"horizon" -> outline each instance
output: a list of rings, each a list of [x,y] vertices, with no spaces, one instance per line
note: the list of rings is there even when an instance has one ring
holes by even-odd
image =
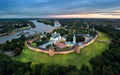
[[[59,18],[57,19],[62,18],[88,18],[97,19],[95,18],[100,19],[120,19],[120,1],[118,0],[103,0],[105,1],[99,0],[91,0],[93,1],[87,0],[73,0],[75,1],[71,0],[62,0],[58,1],[54,0],[31,0],[27,1],[27,0],[22,1],[18,0],[1,0],[0,5],[0,12],[1,10],[0,15],[1,16],[0,18]]]
[[[12,19],[10,20],[14,19],[12,20],[17,19],[114,19],[112,20],[117,19],[119,20],[120,18],[0,18],[0,20],[5,20],[9,19],[7,20]]]

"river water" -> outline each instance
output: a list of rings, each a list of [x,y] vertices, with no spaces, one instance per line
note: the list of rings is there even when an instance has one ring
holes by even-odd
[[[54,29],[56,26],[47,25],[43,23],[38,22],[35,20],[30,21],[33,22],[36,27],[34,28],[29,29],[27,30],[22,31],[24,32],[28,32],[27,36],[32,35],[36,33],[44,32]],[[6,42],[8,39],[9,41],[15,38],[21,37],[17,35],[20,33],[18,32],[12,35],[1,36],[0,39],[0,44]]]

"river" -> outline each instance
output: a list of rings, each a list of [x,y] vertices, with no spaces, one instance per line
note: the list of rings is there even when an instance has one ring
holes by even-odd
[[[35,20],[30,21],[33,22],[36,27],[34,28],[33,28],[26,30],[22,31],[24,32],[28,32],[27,36],[32,35],[36,33],[44,32],[54,29],[56,26],[47,25],[43,23],[38,22]],[[5,43],[8,39],[9,41],[15,38],[21,37],[17,35],[21,32],[16,32],[15,34],[3,36],[0,37],[0,44]]]

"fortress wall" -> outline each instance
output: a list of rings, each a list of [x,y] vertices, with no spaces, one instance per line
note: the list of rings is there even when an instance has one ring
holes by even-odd
[[[34,47],[33,48],[30,44],[29,46],[29,42],[27,42],[25,43],[28,48],[33,51],[45,53],[49,53],[49,51],[48,50],[44,50],[40,48]]]
[[[93,39],[87,43],[82,46],[79,46],[79,49],[81,49],[85,47],[90,45],[91,44],[97,39],[98,35],[97,35],[93,38],[95,39]]]
[[[48,49],[45,50],[41,48],[34,47],[30,45],[31,42],[30,41],[26,41],[25,44],[30,50],[38,52],[46,53],[50,55],[51,56],[53,56],[55,54],[68,54],[74,52],[76,52],[76,50],[79,54],[80,51],[77,51],[91,44],[97,39],[98,35],[97,35],[93,38],[95,39],[93,39],[87,43],[82,46],[77,47],[77,50],[76,47],[70,50],[66,51],[55,51],[54,49],[51,51],[50,52],[51,48],[50,50]],[[32,39],[32,42],[36,40],[37,38],[38,40],[38,37],[34,39]]]
[[[95,39],[93,39],[87,43],[83,45],[83,47],[87,46],[91,44],[97,39],[98,35],[97,35],[93,38]]]
[[[74,49],[67,51],[63,51],[57,52],[57,51],[53,53],[58,54],[67,54],[75,52],[75,49]]]
[[[33,43],[34,41],[39,39],[41,37],[38,36],[30,40],[27,40],[27,42]]]

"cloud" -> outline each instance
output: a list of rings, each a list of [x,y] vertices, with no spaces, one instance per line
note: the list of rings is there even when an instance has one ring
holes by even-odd
[[[92,17],[92,15],[103,15],[109,17],[107,16],[111,16],[113,17],[118,16],[120,12],[118,12],[120,9],[120,0],[28,0],[30,1],[26,0],[1,0],[0,3],[0,17],[3,18],[12,18],[10,17],[14,18],[18,17],[22,18],[27,17],[45,17],[49,16],[48,17],[52,16],[53,17],[63,15],[67,15],[71,16],[76,15],[82,15],[86,14],[87,16],[91,14],[91,19]],[[81,17],[83,16],[78,16]]]

